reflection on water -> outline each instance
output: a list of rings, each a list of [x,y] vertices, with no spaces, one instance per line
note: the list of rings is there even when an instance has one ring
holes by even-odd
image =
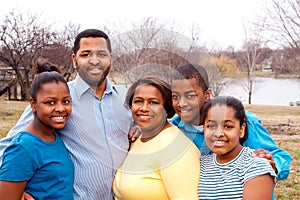
[[[255,78],[254,83],[252,97],[252,104],[269,105],[279,105],[288,106],[292,102],[300,101],[300,79],[294,78],[286,79],[264,78]],[[231,95],[242,100],[243,103],[248,103],[248,95],[247,91],[242,87],[245,86],[245,79],[232,79],[233,81],[226,85],[221,95]]]

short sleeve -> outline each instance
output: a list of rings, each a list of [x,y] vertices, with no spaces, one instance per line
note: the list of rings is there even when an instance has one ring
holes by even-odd
[[[2,162],[3,160],[2,165],[0,169],[0,180],[11,181],[15,182],[20,181],[25,181],[30,179],[33,175],[35,171],[36,167],[34,167],[34,161],[32,155],[33,152],[28,152],[28,150],[21,145],[19,144],[12,144],[6,148],[3,155]]]
[[[254,161],[246,170],[246,171],[243,182],[244,182],[244,184],[249,180],[253,178],[267,174],[269,174],[276,179],[273,180],[275,180],[277,179],[277,175],[275,173],[273,169],[266,159],[264,158],[254,158],[253,161]]]

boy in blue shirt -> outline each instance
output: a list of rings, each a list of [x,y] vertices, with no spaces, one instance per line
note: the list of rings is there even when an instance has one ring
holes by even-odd
[[[203,125],[204,121],[202,111],[205,104],[210,100],[211,94],[209,87],[208,75],[206,71],[202,66],[195,64],[187,64],[177,68],[172,77],[172,102],[177,115],[172,119],[172,123],[180,128],[197,146],[203,155],[211,153],[210,149],[206,145],[204,139]],[[261,121],[255,114],[246,111],[248,131],[248,137],[242,146],[246,146],[256,150],[253,155],[253,157],[257,156],[267,158],[277,174],[279,180],[287,178],[290,171],[290,165],[292,158],[290,154],[277,146],[266,129],[262,126]]]

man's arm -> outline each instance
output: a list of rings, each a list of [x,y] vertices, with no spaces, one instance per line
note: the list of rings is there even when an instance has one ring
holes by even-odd
[[[128,134],[128,138],[130,142],[134,142],[141,134],[141,130],[139,126],[138,125],[135,125],[131,126]]]
[[[23,130],[24,130],[25,126],[33,119],[33,114],[30,105],[28,105],[24,111],[16,124],[8,133],[6,137],[0,140],[0,157],[2,157],[3,152],[4,150],[9,144],[12,140],[16,134]],[[1,158],[0,160],[0,166],[1,164],[2,160]]]
[[[283,149],[279,148],[271,137],[268,131],[262,125],[260,120],[257,116],[250,112],[246,111],[247,120],[248,132],[248,138],[243,145],[249,147],[253,149],[260,149],[260,148],[268,151],[272,156],[275,162],[275,164],[277,175],[279,180],[282,180],[288,177],[290,170],[290,166],[292,159],[291,155]]]

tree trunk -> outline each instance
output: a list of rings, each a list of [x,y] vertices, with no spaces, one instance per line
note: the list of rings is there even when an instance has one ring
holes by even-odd
[[[248,103],[251,104],[252,102],[251,103],[252,93],[252,80],[250,80],[249,83],[249,92]]]
[[[14,99],[17,100],[18,98],[17,88],[17,84],[16,83],[13,87],[13,91]]]
[[[11,100],[11,87],[9,87],[8,92],[8,99]]]

